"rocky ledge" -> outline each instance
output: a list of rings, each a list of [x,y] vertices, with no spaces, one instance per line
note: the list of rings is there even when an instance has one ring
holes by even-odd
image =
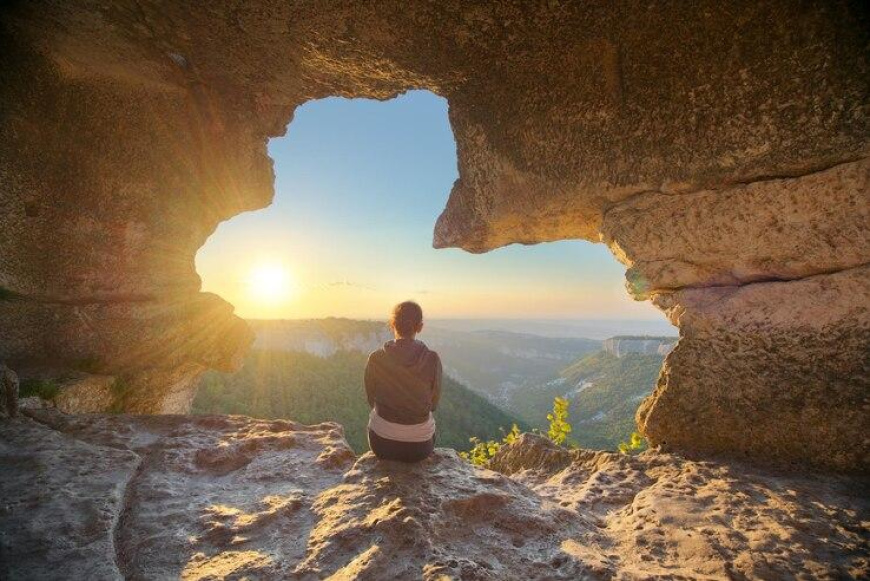
[[[307,426],[284,420],[260,420],[235,416],[70,416],[51,410],[28,410],[26,416],[0,421],[0,579],[21,579],[442,579],[841,578],[866,576],[870,562],[868,547],[868,480],[858,477],[779,474],[735,463],[698,462],[654,451],[631,457],[602,452],[566,451],[528,434],[502,452],[492,465],[506,474],[472,467],[447,448],[417,466],[378,462],[370,453],[355,458],[336,423]]]

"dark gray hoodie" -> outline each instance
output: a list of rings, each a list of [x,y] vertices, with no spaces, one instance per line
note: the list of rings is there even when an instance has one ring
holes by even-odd
[[[371,353],[368,359],[365,374],[365,386],[369,405],[376,408],[378,415],[389,422],[407,425],[419,424],[428,420],[429,413],[435,410],[440,398],[442,371],[442,366],[438,354],[430,350],[422,341],[409,339],[390,340],[380,349]]]

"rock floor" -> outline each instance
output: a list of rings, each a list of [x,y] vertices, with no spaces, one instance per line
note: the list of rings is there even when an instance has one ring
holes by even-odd
[[[732,463],[698,462],[650,451],[634,458],[608,453],[581,453],[553,468],[513,466],[511,476],[472,467],[444,448],[422,464],[411,466],[377,461],[370,453],[355,459],[336,423],[307,426],[284,420],[259,420],[236,416],[68,416],[52,410],[31,410],[29,416],[0,422],[0,578],[9,580],[70,579],[467,579],[822,579],[867,578],[870,567],[870,480],[856,477],[780,474]]]

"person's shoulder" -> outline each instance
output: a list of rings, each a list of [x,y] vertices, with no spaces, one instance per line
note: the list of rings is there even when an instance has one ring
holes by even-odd
[[[440,362],[440,358],[439,354],[435,351],[427,347],[428,352],[428,356],[435,362],[441,363]]]
[[[371,352],[368,356],[368,360],[369,362],[376,361],[382,357],[385,354],[382,348],[380,348]]]

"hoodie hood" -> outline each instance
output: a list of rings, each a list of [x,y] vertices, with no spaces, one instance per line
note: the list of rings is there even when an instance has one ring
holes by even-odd
[[[407,367],[420,367],[426,365],[430,351],[426,345],[421,341],[408,339],[389,340],[384,344],[383,349],[394,362]]]

